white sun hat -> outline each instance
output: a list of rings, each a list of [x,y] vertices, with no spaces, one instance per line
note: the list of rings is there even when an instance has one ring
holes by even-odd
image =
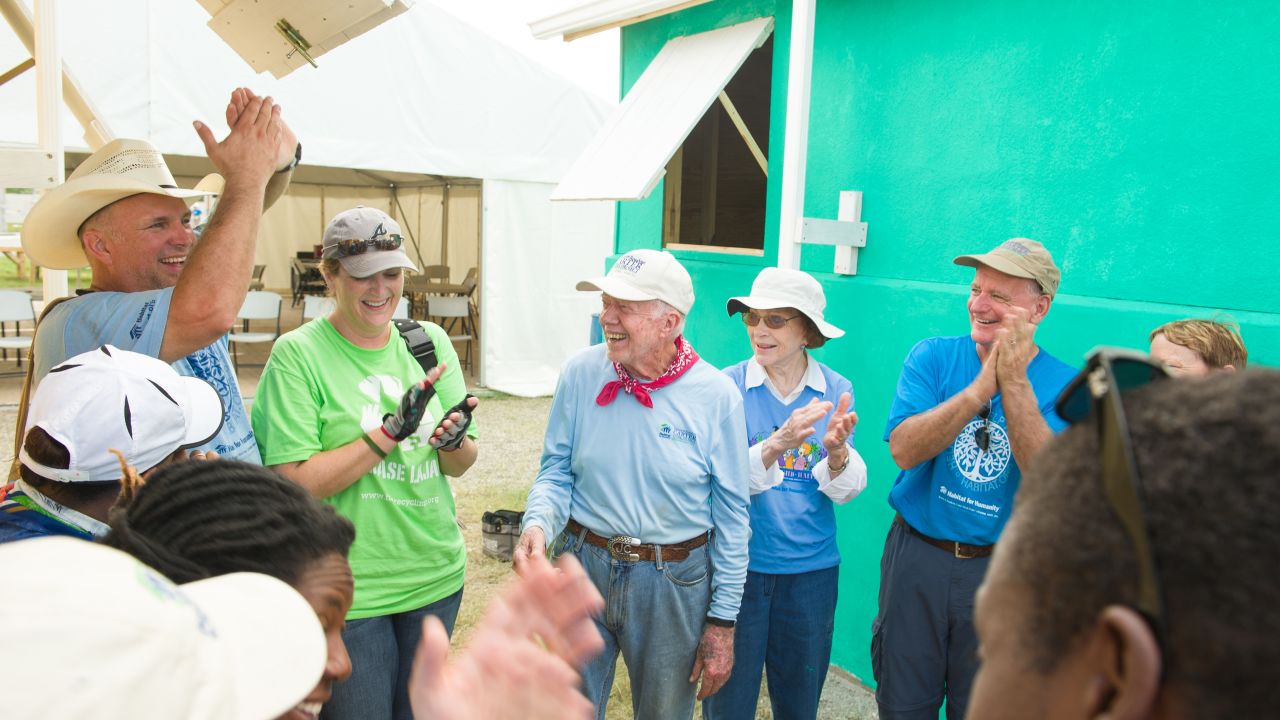
[[[203,189],[188,190],[179,188],[161,153],[149,142],[132,139],[116,139],[105,145],[80,164],[64,183],[45,194],[31,209],[22,224],[21,241],[24,251],[37,265],[54,269],[75,269],[89,264],[77,231],[92,214],[117,201],[137,194],[157,194],[183,199],[189,203],[213,193]]]
[[[224,406],[214,387],[202,379],[179,375],[171,366],[156,358],[104,345],[95,350],[72,357],[50,370],[34,391],[24,434],[38,426],[66,448],[71,458],[68,469],[47,467],[29,456],[24,445],[19,454],[20,463],[39,476],[62,482],[97,482],[119,480],[123,476],[119,461],[109,450],[118,450],[129,464],[142,473],[154,467],[177,450],[199,446],[211,440],[223,426]]]
[[[575,288],[580,291],[601,291],[619,300],[636,301],[662,300],[683,314],[687,315],[695,301],[691,278],[688,272],[673,255],[667,252],[648,249],[636,249],[622,255],[614,264],[606,276],[578,282]]]
[[[810,319],[825,338],[832,339],[842,337],[846,332],[824,320],[823,313],[827,305],[822,285],[809,274],[798,270],[773,267],[762,269],[754,280],[750,295],[730,298],[727,303],[727,311],[730,316],[750,309],[765,310],[784,308],[794,308]]]
[[[45,537],[0,545],[6,603],[0,614],[5,630],[0,659],[10,691],[4,702],[5,716],[24,719],[99,718],[106,720],[266,720],[280,716],[301,701],[321,678],[327,654],[325,636],[313,608],[296,590],[280,580],[258,573],[233,573],[177,586],[125,552],[69,537]]]

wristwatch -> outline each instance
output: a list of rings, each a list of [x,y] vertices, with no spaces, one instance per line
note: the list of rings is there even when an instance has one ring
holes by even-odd
[[[300,141],[296,145],[294,156],[292,161],[287,166],[276,171],[278,173],[282,173],[292,171],[300,162],[302,155],[302,147]]]
[[[728,620],[711,616],[707,616],[705,620],[707,624],[718,627],[727,628],[731,628],[735,627],[736,621],[734,620]]]

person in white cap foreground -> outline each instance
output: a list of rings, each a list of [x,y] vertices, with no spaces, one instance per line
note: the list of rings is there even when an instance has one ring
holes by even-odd
[[[1066,425],[1054,409],[1053,401],[1074,375],[1074,369],[1038,347],[1034,333],[1049,312],[1061,275],[1049,252],[1037,241],[1015,237],[984,254],[957,256],[954,263],[976,268],[968,298],[969,335],[931,338],[917,343],[905,360],[884,435],[894,461],[901,469],[887,500],[898,513],[889,531],[882,560],[878,615],[873,624],[871,654],[880,718],[935,718],[945,698],[948,718],[963,718],[979,659],[973,623],[973,598],[986,570],[994,546],[1010,514],[1022,474],[1043,444]]]
[[[337,687],[324,712],[325,718],[408,718],[409,704],[405,690],[424,615],[435,615],[451,633],[461,601],[466,553],[447,476],[459,477],[474,464],[478,451],[471,414],[478,401],[468,393],[448,332],[430,322],[410,324],[408,330],[432,341],[436,363],[427,372],[391,320],[404,286],[404,271],[416,269],[404,251],[400,227],[385,212],[359,206],[336,215],[325,229],[321,270],[335,299],[334,311],[278,338],[261,376],[251,417],[265,463],[348,517],[359,531],[349,557],[357,589],[344,634],[354,665],[351,679]]]
[[[42,538],[0,546],[0,566],[5,568],[6,603],[0,617],[7,630],[0,657],[13,693],[4,702],[6,716],[31,720],[93,717],[108,720],[299,720],[315,717],[306,699],[323,693],[346,655],[331,626],[342,622],[334,606],[350,599],[350,575],[343,590],[340,567],[320,564],[291,583],[256,572],[228,572],[177,585],[128,554],[110,547],[64,538]],[[603,604],[578,564],[567,558],[555,567],[540,557],[490,605],[466,649],[449,658],[449,641],[438,621],[428,617],[410,681],[413,715],[417,720],[482,720],[514,714],[533,720],[584,720],[591,716],[591,704],[581,695],[576,667],[598,651],[602,642],[590,618]]]
[[[667,720],[691,717],[696,699],[716,693],[732,671],[734,627],[747,566],[748,507],[745,422],[741,395],[725,375],[700,359],[681,331],[695,298],[689,274],[671,254],[652,250],[634,250],[620,257],[606,276],[578,283],[577,289],[602,291],[604,343],[571,356],[562,370],[549,416],[541,468],[531,490],[514,559],[518,572],[547,550],[547,540],[557,538],[553,551],[575,555],[605,598],[608,611],[597,621],[606,649],[584,671],[584,685],[599,718],[604,718],[618,652],[622,653],[630,676],[635,717]]]
[[[799,270],[766,267],[756,277],[749,296],[731,298],[727,305],[728,315],[741,314],[753,356],[725,370],[744,397],[749,448],[751,533],[748,571],[735,634],[735,670],[722,691],[704,701],[703,716],[710,720],[752,717],[757,706],[762,672],[767,669],[769,696],[775,719],[815,718],[831,654],[840,562],[833,505],[847,503],[866,487],[867,468],[852,442],[856,423],[851,382],[808,353],[845,333],[824,319],[826,298],[818,280]]]
[[[155,358],[106,346],[74,357],[55,368],[34,393],[19,456],[21,476],[0,492],[0,542],[50,535],[67,535],[88,540],[106,533],[108,511],[120,494],[124,462],[146,475],[161,466],[187,457],[187,449],[205,444],[222,425],[223,404],[213,387],[201,379],[180,376],[171,366]],[[196,452],[194,456],[202,459],[206,453]]]
[[[92,291],[53,306],[37,325],[32,368],[34,383],[68,357],[107,343],[172,362],[181,374],[202,378],[215,386],[226,407],[224,426],[207,448],[227,457],[256,462],[260,460],[227,349],[226,332],[232,327],[246,295],[253,263],[258,224],[267,190],[283,192],[300,147],[270,98],[258,98],[246,89],[236,89],[226,110],[230,134],[219,143],[204,123],[194,123],[210,160],[227,181],[215,214],[199,242],[191,229],[189,203],[207,192],[179,189],[157,148],[142,140],[115,139],[91,155],[64,183],[44,195],[31,209],[22,227],[22,247],[35,263],[47,268],[72,269],[89,265],[93,271]]]
[[[6,600],[1,616],[7,633],[0,654],[10,692],[4,700],[5,716],[27,720],[63,718],[225,720],[268,720],[288,710],[313,686],[325,660],[324,637],[314,611],[295,590],[276,578],[254,573],[228,574],[177,586],[133,557],[115,549],[62,537],[50,537],[0,545]]]

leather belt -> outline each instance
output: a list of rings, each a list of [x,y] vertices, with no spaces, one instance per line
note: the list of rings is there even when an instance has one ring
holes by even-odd
[[[691,551],[707,543],[709,533],[704,533],[683,542],[665,545],[644,544],[637,538],[621,535],[608,537],[592,532],[571,518],[566,525],[566,531],[575,536],[585,532],[585,541],[589,544],[606,549],[616,559],[634,562],[643,561],[655,561],[658,549],[664,561],[678,562],[687,559]]]
[[[988,556],[992,554],[995,545],[976,545],[933,538],[922,533],[907,523],[901,515],[895,516],[895,522],[900,524],[909,532],[925,542],[933,546],[952,554],[958,559],[969,559]]]

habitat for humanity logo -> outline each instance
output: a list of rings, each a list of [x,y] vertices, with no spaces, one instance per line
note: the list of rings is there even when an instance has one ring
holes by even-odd
[[[686,430],[674,428],[666,423],[659,424],[658,438],[663,439],[672,440],[692,445],[696,443],[696,437],[693,432]]]

